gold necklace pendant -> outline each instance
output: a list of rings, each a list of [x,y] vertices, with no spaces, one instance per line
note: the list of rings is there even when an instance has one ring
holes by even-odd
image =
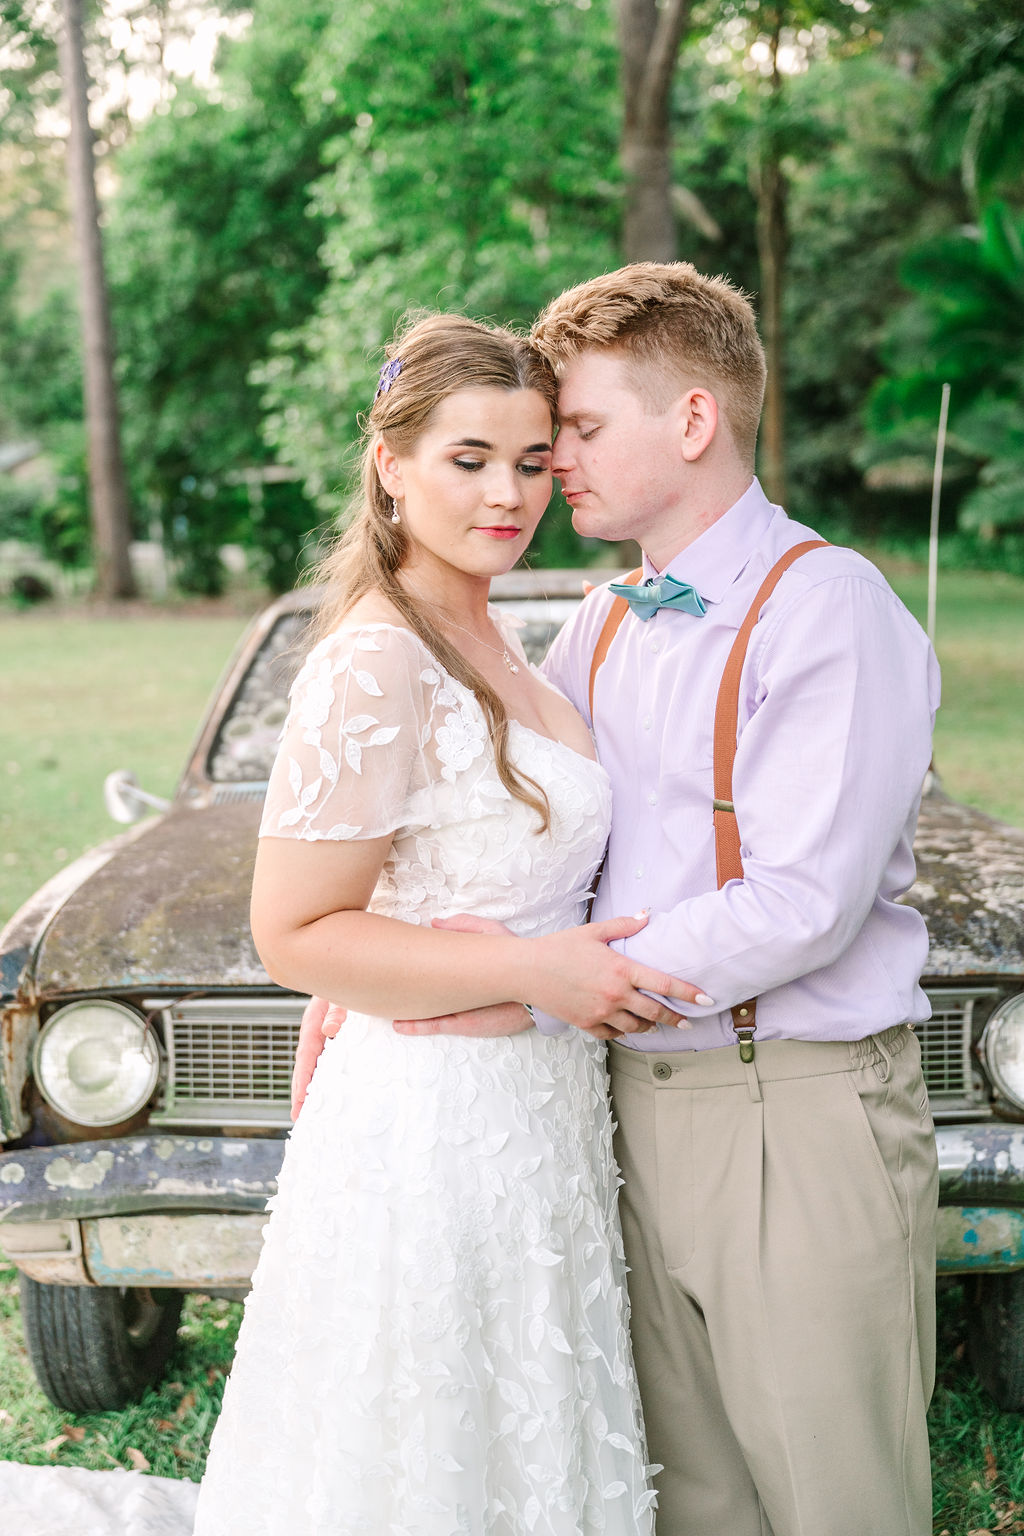
[[[511,674],[517,675],[521,669],[513,659],[504,641],[501,650],[485,641],[477,634],[453,620],[446,617],[445,621],[453,627],[467,634],[483,647],[501,656],[505,666]]]

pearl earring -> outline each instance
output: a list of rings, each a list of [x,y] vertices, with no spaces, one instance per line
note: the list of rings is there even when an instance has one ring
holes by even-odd
[[[391,522],[398,525],[401,521],[396,498],[392,498],[392,509]]]

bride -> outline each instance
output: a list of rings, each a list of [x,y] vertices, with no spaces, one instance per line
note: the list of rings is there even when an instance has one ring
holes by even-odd
[[[325,572],[330,586],[318,641],[300,672],[268,794],[252,897],[252,929],[267,971],[282,987],[332,998],[349,1009],[346,1027],[328,1043],[290,1140],[197,1508],[196,1536],[591,1536],[643,1536],[654,1528],[651,1492],[632,1368],[602,1044],[583,1035],[408,1039],[391,1029],[392,1019],[428,1017],[511,998],[593,1024],[622,1007],[651,1021],[671,1016],[637,987],[692,999],[693,989],[621,960],[607,944],[639,930],[643,917],[579,927],[609,827],[610,788],[582,719],[528,664],[511,624],[487,604],[489,582],[521,557],[549,500],[556,386],[547,364],[519,337],[459,317],[430,315],[394,340],[368,420],[361,503]],[[507,924],[511,934],[437,931],[430,921],[467,914]]]

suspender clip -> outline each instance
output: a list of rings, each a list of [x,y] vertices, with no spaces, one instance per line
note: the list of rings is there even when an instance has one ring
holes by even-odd
[[[755,1050],[754,1041],[754,1030],[748,1028],[736,1031],[738,1039],[739,1053],[741,1062],[748,1065],[754,1061]]]

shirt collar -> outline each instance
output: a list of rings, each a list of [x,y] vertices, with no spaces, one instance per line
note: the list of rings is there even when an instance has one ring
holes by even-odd
[[[768,501],[758,480],[754,478],[747,490],[733,505],[692,543],[671,560],[663,572],[657,572],[645,552],[643,559],[644,579],[670,573],[678,580],[690,583],[706,602],[719,603],[742,572],[775,517],[786,517],[782,509]]]

